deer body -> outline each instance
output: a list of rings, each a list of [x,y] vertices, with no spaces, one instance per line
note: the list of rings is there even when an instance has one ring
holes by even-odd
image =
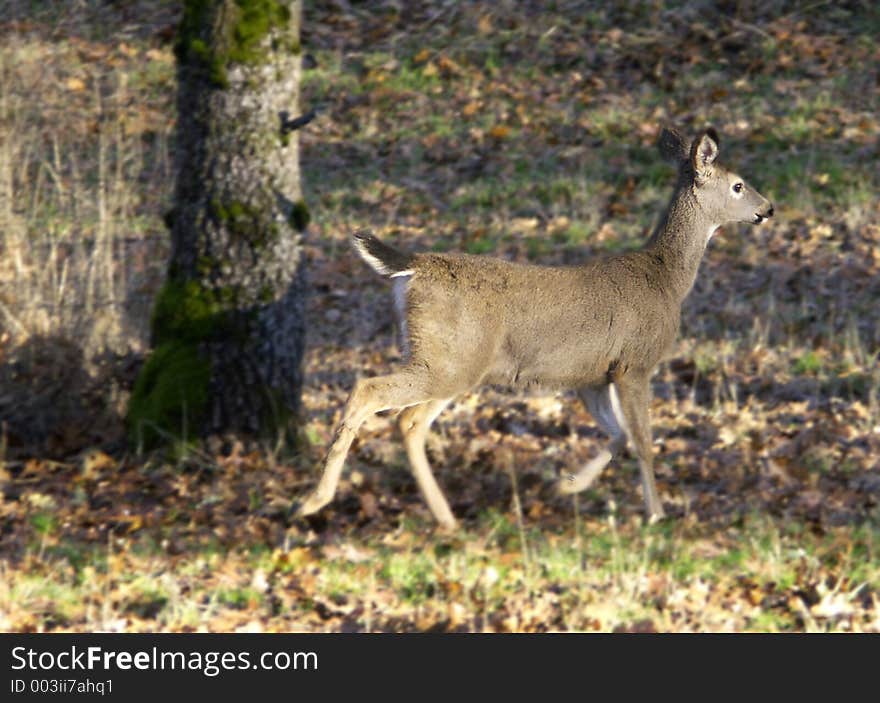
[[[578,471],[562,478],[559,489],[566,493],[584,490],[629,440],[638,456],[647,515],[654,520],[664,514],[654,482],[648,411],[651,373],[674,341],[679,327],[681,303],[692,288],[705,247],[717,227],[732,222],[759,223],[773,214],[772,205],[737,176],[715,165],[718,138],[711,129],[688,148],[677,133],[664,129],[659,146],[666,157],[679,166],[679,181],[668,210],[643,249],[567,267],[538,266],[463,254],[407,254],[387,246],[366,231],[354,234],[354,247],[377,272],[392,279],[406,364],[398,373],[358,381],[348,402],[317,487],[299,509],[300,516],[314,513],[333,498],[348,449],[361,423],[369,414],[389,409],[403,409],[399,420],[410,464],[429,507],[442,527],[452,530],[456,522],[427,462],[424,446],[429,424],[453,398],[487,383],[554,390],[573,388],[610,439],[609,446]]]
[[[438,393],[453,396],[487,383],[519,388],[533,386],[555,390],[605,383],[610,371],[617,367],[644,366],[652,368],[674,339],[678,328],[678,310],[659,278],[655,262],[643,252],[637,252],[580,267],[549,267],[519,264],[486,257],[451,254],[416,254],[410,266],[415,272],[408,285],[407,327],[411,330],[410,357],[433,370]],[[639,297],[637,301],[623,294],[624,290]]]

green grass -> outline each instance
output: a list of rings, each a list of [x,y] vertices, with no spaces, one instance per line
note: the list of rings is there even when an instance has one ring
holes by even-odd
[[[238,587],[234,588],[223,588],[218,590],[215,595],[217,602],[222,605],[228,606],[235,609],[243,609],[261,603],[263,598],[262,594],[252,588],[246,587]]]
[[[832,630],[862,627],[860,589],[880,579],[877,525],[842,528],[823,536],[761,515],[745,516],[738,525],[719,532],[697,524],[669,523],[647,526],[637,522],[618,523],[613,512],[606,521],[587,525],[579,538],[526,525],[525,544],[512,515],[490,510],[452,544],[425,536],[414,522],[407,529],[423,535],[401,547],[386,545],[384,535],[347,538],[337,548],[354,557],[321,559],[316,551],[298,547],[286,553],[255,543],[250,549],[189,549],[172,572],[166,568],[161,545],[142,541],[137,549],[118,548],[108,554],[71,542],[29,557],[25,568],[1,572],[0,605],[11,613],[37,614],[55,627],[126,621],[133,623],[161,622],[164,628],[190,627],[197,622],[248,622],[271,605],[254,574],[281,591],[297,583],[296,595],[272,607],[287,623],[310,622],[316,611],[333,620],[333,611],[361,613],[371,628],[397,627],[394,614],[414,608],[423,613],[422,627],[442,626],[449,611],[465,622],[514,622],[531,608],[568,629],[608,629],[648,620],[655,629],[687,629],[689,623],[702,622],[723,629],[766,631]],[[105,594],[98,610],[90,603],[97,593]],[[737,617],[728,612],[732,602],[740,602]],[[387,613],[374,612],[372,603],[383,603]],[[803,601],[802,593],[814,593],[815,602]]]
[[[794,360],[792,367],[793,374],[802,375],[815,375],[821,372],[824,366],[823,359],[813,351],[808,351]]]
[[[301,108],[322,107],[321,116],[299,133],[304,196],[313,217],[306,240],[316,294],[310,299],[305,442],[299,454],[243,468],[203,452],[184,457],[120,458],[120,467],[83,478],[78,447],[46,467],[3,447],[13,487],[6,502],[13,531],[0,561],[0,630],[221,630],[260,625],[278,630],[613,630],[648,621],[658,630],[836,631],[880,629],[876,605],[859,585],[880,583],[877,547],[878,511],[864,495],[876,471],[872,440],[880,417],[877,306],[877,94],[870,74],[880,13],[866,6],[823,5],[809,12],[784,1],[721,13],[711,4],[638,2],[545,7],[540,13],[477,2],[452,4],[429,25],[359,3],[310,7],[303,48],[318,64],[303,74]],[[647,527],[641,519],[637,463],[625,457],[581,497],[577,522],[569,504],[551,495],[548,476],[584,460],[596,441],[573,402],[557,417],[539,419],[497,391],[451,411],[436,434],[438,475],[464,507],[463,530],[452,538],[434,536],[407,470],[397,458],[386,468],[357,447],[349,459],[367,477],[366,488],[348,486],[315,524],[290,526],[275,508],[302,494],[313,477],[354,373],[386,371],[387,295],[350,257],[344,241],[352,227],[369,226],[401,248],[463,251],[564,264],[641,245],[668,200],[676,175],[655,153],[656,129],[668,123],[691,135],[708,122],[722,133],[722,159],[775,201],[779,215],[764,228],[730,227],[712,241],[682,319],[681,342],[657,380],[654,416],[663,497],[677,512],[668,523]],[[45,30],[13,37],[0,51],[1,170],[14,199],[4,221],[0,298],[13,340],[65,334],[98,360],[107,349],[140,354],[169,246],[163,220],[173,186],[174,64],[158,34],[174,5],[149,1],[132,5],[122,51],[117,14],[92,1],[61,14],[54,3],[15,3],[12,18],[45,23]],[[493,456],[473,457],[472,442],[484,435],[490,405],[527,423],[527,432],[503,436],[523,474],[524,525],[472,466],[501,463]],[[101,408],[125,406],[124,374],[108,378]],[[378,501],[378,514],[365,514],[357,498],[368,489]],[[568,428],[577,441],[542,434],[549,425]],[[365,444],[394,441],[389,430],[375,429]],[[325,318],[327,301],[345,312],[341,321]],[[41,384],[53,375],[40,362],[31,370]],[[102,362],[93,363],[88,378],[102,378]]]

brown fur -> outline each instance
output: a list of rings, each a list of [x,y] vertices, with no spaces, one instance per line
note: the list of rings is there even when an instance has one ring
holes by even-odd
[[[314,513],[333,498],[348,448],[364,418],[377,411],[405,408],[399,421],[415,478],[440,526],[452,529],[456,522],[433,476],[423,448],[429,424],[452,398],[488,383],[520,387],[537,386],[552,390],[573,388],[611,439],[610,446],[577,472],[565,476],[559,487],[565,494],[585,489],[629,440],[639,459],[647,515],[654,520],[664,514],[654,482],[649,418],[650,375],[678,334],[681,303],[692,288],[706,246],[716,227],[733,222],[759,223],[773,214],[772,204],[738,177],[717,165],[718,138],[712,129],[689,145],[673,130],[663,130],[659,145],[664,156],[679,167],[676,190],[659,225],[643,249],[600,259],[575,267],[552,267],[514,263],[496,258],[458,254],[409,254],[397,251],[364,231],[354,234],[354,247],[377,272],[394,279],[395,296],[405,295],[400,328],[404,331],[407,362],[398,373],[357,382],[328,455],[320,484],[300,508],[301,516]]]

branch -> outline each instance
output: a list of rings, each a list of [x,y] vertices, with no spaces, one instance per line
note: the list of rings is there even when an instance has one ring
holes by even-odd
[[[282,136],[301,128],[315,119],[320,111],[317,107],[308,112],[293,119],[290,119],[289,114],[286,110],[279,112],[279,117],[281,121],[280,129]]]

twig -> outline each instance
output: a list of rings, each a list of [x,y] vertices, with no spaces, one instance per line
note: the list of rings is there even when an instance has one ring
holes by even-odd
[[[579,493],[572,493],[572,499],[574,526],[575,544],[579,559],[579,566],[582,571],[586,571],[586,561],[583,542],[582,531],[582,524],[580,515],[579,498]]]
[[[281,121],[281,125],[280,129],[282,136],[301,128],[315,119],[320,111],[317,107],[291,120],[287,111],[283,111],[279,112],[279,117]]]
[[[12,326],[18,330],[19,334],[27,336],[28,332],[26,328],[11,312],[1,301],[0,303],[0,310]]]
[[[515,471],[513,464],[512,457],[506,457],[510,460],[505,461],[508,472],[510,476],[512,487],[512,496],[513,506],[516,517],[525,568],[528,573],[531,569],[531,559],[525,532],[521,501],[519,495],[518,484]]]
[[[764,30],[757,26],[737,19],[729,16],[729,21],[736,26],[743,30],[749,31],[760,35],[766,39],[773,41],[774,37]]]

